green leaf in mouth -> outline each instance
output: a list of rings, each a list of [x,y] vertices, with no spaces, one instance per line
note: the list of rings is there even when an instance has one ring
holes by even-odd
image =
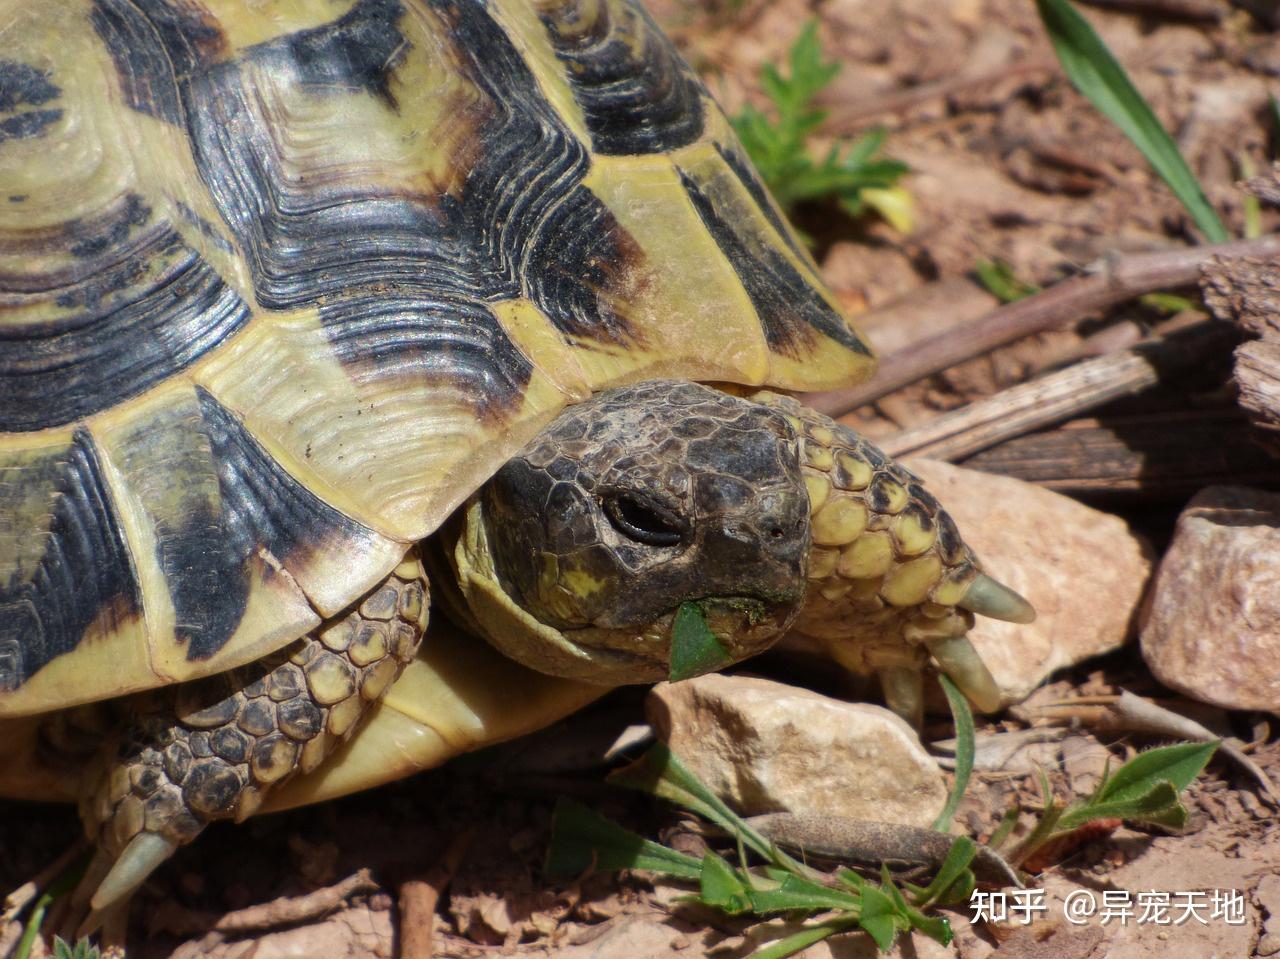
[[[730,657],[708,626],[698,603],[686,602],[679,607],[672,624],[669,679],[674,682],[711,672],[728,664]]]

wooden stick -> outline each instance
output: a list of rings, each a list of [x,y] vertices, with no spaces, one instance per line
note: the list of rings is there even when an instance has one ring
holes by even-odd
[[[1221,483],[1274,486],[1280,473],[1277,462],[1256,443],[1257,431],[1236,407],[1166,412],[1069,423],[1054,430],[1016,438],[966,459],[963,465],[984,471],[1012,476],[1076,495],[1140,495],[1144,504],[1180,501],[1208,484]]]
[[[400,959],[430,959],[433,955],[433,929],[436,910],[441,898],[460,866],[475,837],[476,829],[467,829],[455,837],[440,860],[422,878],[408,880],[400,886],[398,903],[400,915],[398,934]]]
[[[1227,11],[1217,0],[1081,0],[1084,4],[1104,9],[1135,13],[1143,15],[1172,18],[1182,20],[1209,22],[1216,22],[1224,18]]]
[[[1030,297],[1000,307],[976,321],[957,326],[889,356],[869,383],[849,389],[807,395],[805,402],[830,416],[838,416],[913,382],[1025,336],[1070,324],[1090,315],[1151,291],[1176,289],[1196,284],[1202,266],[1215,256],[1270,255],[1280,253],[1280,234],[1256,239],[1151,253],[1105,258],[1084,275],[1068,279]]]
[[[1119,397],[1139,392],[1219,351],[1228,349],[1238,335],[1234,325],[1215,320],[1203,320],[1167,336],[1076,364],[973,403],[877,443],[890,456],[916,455],[953,461],[1032,430],[1060,422]]]

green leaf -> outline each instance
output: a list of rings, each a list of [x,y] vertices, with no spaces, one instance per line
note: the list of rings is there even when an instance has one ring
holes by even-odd
[[[860,924],[859,919],[855,917],[839,917],[806,926],[798,932],[770,944],[750,954],[749,959],[785,959],[802,951],[806,948],[831,936],[857,928]]]
[[[921,907],[939,899],[958,881],[963,879],[977,853],[977,847],[973,840],[966,836],[957,836],[953,841],[948,853],[933,880],[917,901],[917,905]]]
[[[592,868],[609,872],[627,868],[640,869],[690,879],[700,879],[703,865],[700,861],[637,835],[579,803],[564,798],[557,802],[553,815],[552,835],[546,866],[549,875],[568,878],[578,876]]]
[[[671,630],[670,681],[675,682],[708,673],[727,665],[731,659],[708,626],[701,609],[695,602],[685,602],[678,608]]]
[[[753,912],[761,915],[793,911],[822,912],[833,910],[856,912],[859,907],[858,896],[840,889],[830,887],[793,875],[787,875],[778,888],[747,890]]]
[[[827,112],[813,105],[812,100],[839,73],[840,63],[824,61],[815,21],[807,22],[789,48],[786,77],[772,64],[762,67],[761,86],[773,105],[774,119],[770,119],[757,109],[747,105],[731,122],[747,153],[784,212],[803,201],[834,197],[845,210],[856,216],[870,205],[897,229],[908,230],[913,226],[909,197],[892,189],[907,168],[900,162],[873,158],[884,143],[885,132],[877,128],[845,148],[844,142],[835,142],[821,163],[815,163],[805,140],[823,124]],[[890,191],[865,197],[863,191]]]
[[[1134,797],[1107,801],[1097,801],[1069,806],[1063,813],[1056,825],[1057,830],[1063,833],[1070,832],[1088,823],[1102,819],[1153,821],[1151,817],[1160,817],[1162,824],[1177,825],[1185,824],[1186,810],[1178,801],[1178,792],[1170,782],[1164,781],[1156,784],[1143,795]],[[1171,823],[1170,819],[1181,821]]]
[[[1167,315],[1172,315],[1196,308],[1194,303],[1186,297],[1168,293],[1159,292],[1141,295],[1138,299],[1141,304],[1149,308]]]
[[[53,946],[53,959],[100,959],[100,950],[87,939],[80,939],[73,946],[69,944],[59,936],[55,936]]]
[[[1210,242],[1221,243],[1229,240],[1229,235],[1173,141],[1111,53],[1089,24],[1067,0],[1036,0],[1036,5],[1062,66],[1075,87],[1085,96],[1133,142],[1187,210],[1196,224]]]
[[[709,820],[730,834],[740,838],[755,852],[773,864],[801,874],[807,870],[805,866],[784,853],[750,826],[683,765],[667,746],[660,744],[653,747],[637,761],[609,775],[608,781],[617,785],[642,791],[682,806]]]
[[[885,892],[875,886],[867,885],[862,892],[862,901],[858,925],[871,936],[881,951],[887,951],[891,948],[899,930],[897,919],[897,910],[893,901]]]
[[[713,852],[708,852],[702,859],[700,877],[700,897],[702,901],[731,915],[737,915],[752,910],[747,888],[739,878],[733,867],[724,859]]]
[[[965,792],[973,768],[975,745],[975,734],[973,718],[967,699],[947,676],[940,674],[938,678],[949,704],[955,726],[956,736],[955,781],[944,807],[931,827],[936,831],[947,832]]]
[[[1168,781],[1178,794],[1188,787],[1202,771],[1219,746],[1218,742],[1202,743],[1181,743],[1153,749],[1140,753],[1115,772],[1099,789],[1096,795],[1096,802],[1111,802],[1135,799],[1145,795],[1159,782]]]

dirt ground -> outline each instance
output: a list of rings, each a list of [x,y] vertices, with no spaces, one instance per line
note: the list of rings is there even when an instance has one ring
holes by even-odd
[[[799,223],[815,238],[823,273],[851,312],[873,310],[930,286],[971,277],[976,261],[1001,257],[1022,280],[1048,286],[1107,253],[1169,249],[1194,237],[1186,216],[1139,156],[1061,77],[1030,0],[651,0],[651,8],[731,113],[748,101],[764,106],[757,80],[761,63],[779,61],[806,17],[818,16],[826,52],[846,64],[827,96],[829,130],[850,135],[883,124],[889,154],[909,164],[917,227],[908,237],[875,220],[853,222],[829,208],[800,210]],[[552,883],[541,872],[554,797],[573,794],[651,836],[676,823],[675,814],[601,787],[600,746],[641,716],[642,693],[623,690],[551,732],[367,794],[234,827],[216,826],[147,882],[132,912],[130,957],[353,957],[394,955],[401,916],[395,897],[409,880],[438,881],[442,856],[462,835],[461,862],[433,920],[437,956],[550,955],[569,957],[741,955],[751,949],[743,924],[672,902],[682,891],[631,876]],[[950,913],[958,938],[951,952],[918,940],[903,956],[1020,957],[1185,956],[1262,957],[1280,952],[1280,828],[1251,780],[1219,757],[1189,793],[1192,822],[1182,836],[1122,829],[1073,851],[1040,878],[1053,903],[1075,890],[1237,890],[1243,898],[1241,922],[1168,926],[1063,922],[1059,909],[1027,929],[1013,924],[971,925],[962,910]],[[1210,19],[1179,19],[1163,11],[1180,5],[1149,3],[1147,13],[1084,10],[1175,137],[1234,235],[1243,224],[1242,172],[1264,169],[1278,153],[1266,97],[1280,93],[1280,39],[1233,6],[1206,1]],[[1011,384],[1081,351],[1090,336],[1129,324],[1148,329],[1161,316],[1135,304],[961,365],[856,414],[866,432],[882,437]],[[975,836],[986,836],[1010,804],[1036,802],[1035,767],[1049,769],[1060,798],[1089,792],[1109,754],[1114,764],[1149,738],[1096,735],[1083,726],[1016,751],[998,767],[978,772],[959,819]],[[0,802],[0,890],[34,875],[75,840],[78,827],[71,809]],[[1131,649],[1065,675],[1042,697],[1098,694],[1120,688],[1165,698]],[[1198,719],[1250,745],[1252,760],[1280,782],[1280,747],[1275,718],[1198,709]],[[1163,545],[1186,492],[1175,491],[1152,504],[1124,496],[1098,497]],[[1184,382],[1165,384],[1155,403],[1196,408],[1228,401],[1215,364],[1205,364]],[[291,899],[331,888],[368,869],[331,910],[294,909]],[[847,936],[811,953],[845,958],[872,954],[866,937]],[[750,666],[755,671],[824,681],[777,657]],[[1029,728],[1025,718],[981,723],[983,738]],[[941,721],[926,730],[926,742],[952,735]],[[1280,225],[1276,212],[1262,211],[1264,231]],[[1168,697],[1170,708],[1188,712],[1195,704]],[[1280,489],[1278,470],[1259,483]]]

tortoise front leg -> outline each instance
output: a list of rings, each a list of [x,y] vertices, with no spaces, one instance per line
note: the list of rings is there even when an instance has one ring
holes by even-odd
[[[1000,706],[1000,691],[965,634],[973,624],[973,613],[1022,624],[1034,620],[1034,611],[1024,599],[985,574],[948,515],[914,476],[854,431],[789,398],[762,391],[751,398],[784,413],[800,438],[799,456],[810,500],[813,545],[809,560],[809,585],[804,607],[792,628],[821,642],[838,662],[855,673],[878,675],[889,707],[918,728],[922,717],[922,670],[930,655],[980,709],[993,710]]]
[[[139,699],[139,707],[89,770],[80,809],[86,832],[98,851],[76,898],[92,906],[91,922],[124,900],[178,847],[193,840],[212,820],[248,818],[261,804],[266,793],[300,773],[312,772],[350,734],[416,654],[427,622],[428,583],[415,551],[383,582],[357,604],[280,653],[236,670]]]

